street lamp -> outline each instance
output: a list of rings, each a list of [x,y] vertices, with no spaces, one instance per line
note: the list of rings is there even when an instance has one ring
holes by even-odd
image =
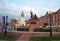
[[[4,34],[6,35],[7,31],[7,27],[8,21],[7,23],[8,19],[8,15],[6,13],[6,25]]]
[[[50,36],[52,36],[52,26],[51,28],[52,24],[52,13],[53,12],[49,11],[49,15],[50,21]]]

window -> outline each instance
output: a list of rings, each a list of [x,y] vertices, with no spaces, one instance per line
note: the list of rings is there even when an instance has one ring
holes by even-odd
[[[53,17],[52,15],[52,20],[51,20],[53,23]]]
[[[36,24],[36,22],[31,22],[31,24]]]
[[[54,20],[55,18],[55,23],[56,21],[56,14]]]
[[[60,23],[60,14],[58,18],[59,20]]]
[[[56,26],[56,23],[55,24]]]
[[[59,18],[59,14],[58,17],[58,23],[60,21]]]
[[[59,21],[58,24],[59,26]]]

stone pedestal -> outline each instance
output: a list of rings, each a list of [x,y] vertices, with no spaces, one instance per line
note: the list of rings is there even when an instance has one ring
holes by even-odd
[[[29,28],[29,32],[33,32],[34,28]]]

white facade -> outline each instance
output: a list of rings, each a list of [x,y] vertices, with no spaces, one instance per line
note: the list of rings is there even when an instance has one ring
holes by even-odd
[[[24,25],[25,27],[25,18],[24,17],[20,17],[18,20],[18,21],[20,25]]]
[[[22,12],[20,18],[19,17],[18,22],[20,25],[24,25],[25,27],[26,24],[23,11]]]

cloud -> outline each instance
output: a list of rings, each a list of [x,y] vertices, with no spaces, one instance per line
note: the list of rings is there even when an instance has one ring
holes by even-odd
[[[30,13],[31,9],[34,14],[37,13],[37,10],[34,8],[27,6],[23,7],[21,9],[29,13]]]
[[[35,13],[36,13],[36,10],[34,8],[26,6],[24,8],[23,6],[18,6],[14,4],[7,3],[5,2],[5,4],[4,5],[0,4],[0,5],[3,5],[0,7],[1,9],[0,9],[0,13],[4,14],[5,15],[5,14],[8,14],[9,16],[20,16],[21,13],[23,9],[26,18],[30,18],[28,16],[30,16],[30,10],[32,10]],[[2,13],[3,12],[3,13]],[[28,14],[29,14],[29,15]],[[28,15],[28,16],[27,15]],[[27,17],[26,16],[27,16]]]
[[[18,15],[20,17],[20,15],[23,9],[26,18],[29,18],[30,17],[30,10],[32,10],[34,14],[37,14],[38,17],[40,17],[41,15],[45,15],[46,12],[48,11],[56,11],[57,10],[57,8],[59,9],[58,7],[59,7],[59,1],[56,0],[46,0],[47,1],[37,0],[37,1],[35,0],[32,1],[32,0],[29,1],[25,1],[25,0],[0,0],[0,13],[2,13],[4,16],[5,14],[9,14],[9,16],[12,16],[18,18]],[[24,2],[27,2],[26,4]],[[34,2],[34,1],[36,1]],[[36,3],[36,2],[38,2]],[[31,2],[32,2],[32,3]],[[19,4],[20,3],[20,4]],[[28,3],[28,4],[27,4]]]

